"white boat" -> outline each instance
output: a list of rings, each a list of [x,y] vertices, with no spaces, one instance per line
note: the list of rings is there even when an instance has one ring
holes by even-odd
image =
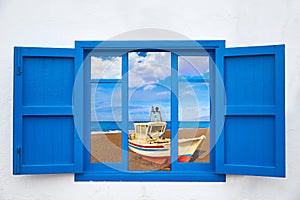
[[[128,144],[130,150],[140,155],[143,159],[159,164],[170,163],[171,149],[171,142],[170,138],[165,138],[164,136],[166,129],[166,122],[162,122],[161,117],[160,111],[158,107],[152,107],[150,117],[150,121],[153,113],[155,120],[154,122],[138,123],[134,123],[134,132],[129,135],[129,139]],[[184,138],[178,139],[178,162],[189,162],[192,156],[200,144],[206,137],[203,135],[199,137],[189,138]],[[156,112],[160,114],[160,121],[157,120]]]

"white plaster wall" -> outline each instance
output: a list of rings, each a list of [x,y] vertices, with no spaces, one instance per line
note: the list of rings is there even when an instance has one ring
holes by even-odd
[[[215,199],[234,200],[282,199],[295,200],[300,199],[300,149],[300,14],[300,0],[261,0],[244,1],[236,0],[218,1],[212,0],[208,1],[194,0],[189,1],[159,0],[144,1],[138,0],[117,1],[91,0],[54,0],[48,1],[28,0],[24,1],[10,0],[0,0],[0,200],[34,200],[41,199],[45,200],[78,199],[159,199]],[[12,176],[12,117],[13,65],[13,46],[74,47],[74,40],[105,40],[123,32],[147,27],[167,29],[181,33],[193,39],[225,39],[228,46],[264,45],[269,44],[286,44],[286,130],[287,178],[283,179],[228,175],[226,183],[140,183],[96,182],[73,182],[73,175],[56,175]]]

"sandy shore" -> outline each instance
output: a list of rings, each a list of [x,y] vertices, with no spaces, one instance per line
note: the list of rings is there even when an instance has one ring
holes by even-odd
[[[122,137],[120,133],[111,133],[107,134],[91,134],[91,162],[122,162],[122,148],[121,150],[122,142]],[[204,134],[208,138],[198,147],[193,156],[191,162],[210,162],[209,148],[210,149],[210,136],[208,128],[200,128],[198,129],[181,129],[178,134],[178,138],[185,138],[198,137]],[[129,152],[129,159],[128,166],[129,170],[157,170],[161,169],[165,170],[169,170],[171,166],[164,164],[160,165],[147,161],[143,159],[138,155],[130,151]],[[170,137],[170,131],[166,131],[165,137]]]

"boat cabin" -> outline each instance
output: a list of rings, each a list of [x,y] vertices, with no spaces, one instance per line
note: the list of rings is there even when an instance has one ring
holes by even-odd
[[[164,135],[166,128],[166,122],[149,122],[145,123],[134,123],[135,131],[135,137],[139,139],[143,139],[150,138],[148,139],[160,138]]]

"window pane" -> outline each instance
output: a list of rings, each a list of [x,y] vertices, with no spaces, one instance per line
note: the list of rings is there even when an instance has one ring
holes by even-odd
[[[143,121],[149,121],[150,119],[150,115],[151,107],[152,105],[159,106],[160,110],[161,110],[162,118],[165,121],[170,121],[170,103],[171,93],[170,89],[158,84],[151,84],[151,89],[147,90],[146,88],[146,91],[143,87],[139,88],[131,89],[129,92],[129,120],[132,121],[136,122]]]
[[[178,59],[178,76],[181,77],[190,78],[203,77],[204,79],[208,79],[209,77],[209,56],[179,56]]]
[[[179,83],[178,89],[179,111],[179,121],[182,122],[209,122],[210,118],[210,102],[209,87],[208,83],[204,82],[205,83],[183,81]],[[191,125],[196,123],[190,123]]]
[[[130,133],[129,138],[129,170],[170,170],[170,113],[171,89],[170,91],[171,79],[170,54],[169,52],[131,52],[129,56],[129,124]],[[157,143],[159,139],[162,143]],[[153,115],[149,116],[151,112]]]
[[[122,75],[121,71],[122,67],[121,56],[91,56],[91,79],[121,79],[121,75]]]
[[[210,143],[210,139],[209,135],[210,131],[209,127],[210,125],[210,107],[209,88],[207,83],[202,83],[194,82],[190,83],[186,82],[180,82],[179,85],[179,112],[178,110],[179,120],[178,143],[179,145],[178,149],[179,153],[179,162],[209,162]]]
[[[120,83],[92,83],[91,86],[91,121],[119,121],[119,123],[122,119],[122,103],[121,99],[122,87],[121,89],[122,84]]]
[[[101,83],[99,84],[91,84],[91,150],[91,162],[121,162],[122,154],[122,140],[121,125],[122,115],[121,92],[121,88],[122,84],[115,84]]]
[[[178,83],[178,100],[179,104],[178,115],[179,122],[178,141],[178,162],[210,162],[210,104],[209,83],[204,81],[204,80],[209,78],[209,58],[206,56],[185,56],[183,57],[179,57],[178,73],[179,77],[185,77]]]

